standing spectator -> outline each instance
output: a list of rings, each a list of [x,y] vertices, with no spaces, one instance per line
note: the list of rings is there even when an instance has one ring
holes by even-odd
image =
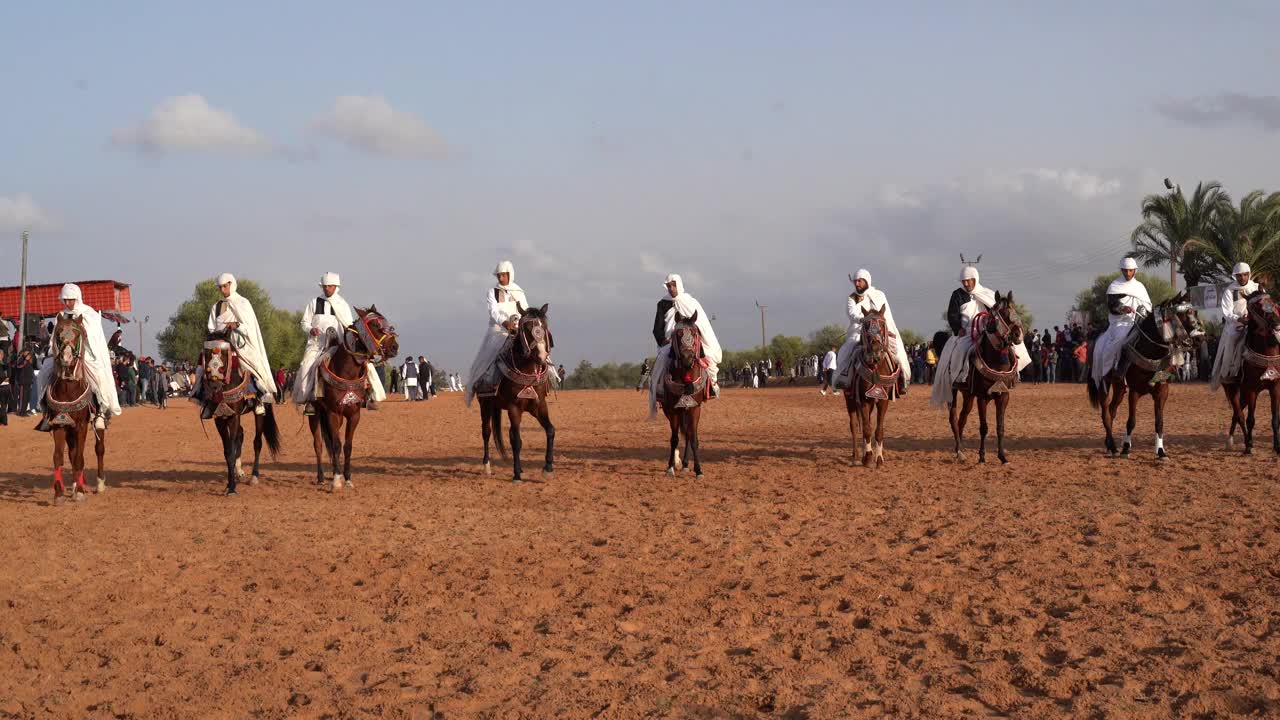
[[[418,366],[412,355],[409,355],[404,364],[402,371],[404,379],[404,383],[403,392],[406,401],[415,401],[420,399],[419,394],[420,390],[418,372]]]
[[[8,426],[8,411],[11,393],[9,361],[5,354],[4,345],[0,345],[0,426]]]
[[[398,366],[388,365],[388,393],[400,393],[402,389],[403,380]]]
[[[420,355],[418,363],[418,372],[420,392],[420,400],[430,400],[434,394],[433,369],[431,365],[424,356]]]
[[[36,379],[36,365],[33,354],[29,348],[23,350],[12,369],[10,380],[11,384],[11,395],[16,393],[16,397],[11,397],[9,407],[10,411],[16,412],[19,417],[27,417],[34,414],[38,402],[35,397]]]
[[[822,367],[822,385],[820,390],[821,394],[825,396],[831,388],[837,362],[837,348],[833,345],[823,358]]]
[[[1087,356],[1087,342],[1081,342],[1075,349],[1073,354],[1074,358],[1074,366],[1076,382],[1082,382],[1088,380],[1085,376],[1085,367]]]

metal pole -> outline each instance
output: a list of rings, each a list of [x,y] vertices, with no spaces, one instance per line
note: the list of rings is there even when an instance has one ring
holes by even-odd
[[[21,272],[20,309],[19,314],[17,331],[17,335],[20,339],[15,346],[20,352],[26,342],[25,333],[26,298],[27,274],[27,267],[29,232],[23,230],[22,237]]]
[[[761,314],[761,332],[762,344],[761,342],[762,352],[765,352],[767,347],[766,341],[765,320],[765,312],[767,308],[767,305],[761,305],[757,300],[755,303]]]

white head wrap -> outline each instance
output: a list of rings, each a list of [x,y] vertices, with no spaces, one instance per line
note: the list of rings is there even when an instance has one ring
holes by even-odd
[[[967,265],[963,269],[960,278],[962,283],[967,280],[974,280],[977,284],[980,280],[979,273],[975,266]]]
[[[235,277],[229,273],[223,273],[218,276],[216,283],[218,287],[220,287],[225,284],[230,283],[231,287],[231,293],[235,294],[237,290],[237,282]]]
[[[860,269],[856,272],[854,277],[855,281],[860,279],[866,281],[869,287],[872,282],[872,277],[869,271],[864,268]]]
[[[515,283],[515,273],[513,265],[510,260],[503,260],[497,264],[494,271],[494,275],[496,276],[502,273],[509,273],[509,283]]]
[[[1134,258],[1127,256],[1120,262],[1119,269],[1124,270],[1137,270],[1138,267]]]
[[[1239,275],[1245,273],[1251,273],[1251,269],[1248,263],[1242,262],[1238,262],[1234,267],[1232,273],[1234,275]]]
[[[337,273],[327,272],[323,275],[319,284],[321,287],[328,286],[341,286],[340,277]]]
[[[684,294],[685,290],[683,284],[682,277],[678,274],[673,273],[667,276],[664,282],[664,287],[670,283],[675,283],[676,287],[677,295]]]
[[[60,297],[61,300],[71,300],[82,301],[82,292],[78,285],[72,283],[68,283],[63,286],[61,290]]]

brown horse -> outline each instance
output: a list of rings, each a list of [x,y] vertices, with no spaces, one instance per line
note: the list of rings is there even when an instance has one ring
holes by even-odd
[[[509,433],[513,463],[513,484],[522,481],[520,424],[524,413],[531,413],[538,421],[546,433],[546,449],[543,476],[552,476],[555,428],[551,421],[546,397],[549,387],[549,353],[554,344],[547,320],[548,304],[539,309],[527,309],[517,305],[520,316],[514,337],[496,360],[501,376],[492,393],[479,394],[484,452],[483,467],[485,474],[491,473],[489,442],[492,433],[501,456],[505,459],[506,453],[501,434],[501,413],[505,409],[510,424]]]
[[[862,315],[859,347],[850,361],[853,365],[853,379],[844,392],[851,433],[854,440],[853,461],[858,459],[857,424],[861,423],[863,453],[861,462],[864,467],[870,467],[873,461],[878,468],[884,464],[883,449],[884,425],[890,402],[896,397],[902,368],[897,366],[893,346],[895,339],[888,332],[884,309],[871,307]],[[876,414],[875,440],[872,444],[871,414],[873,406]]]
[[[1100,409],[1104,429],[1106,433],[1105,446],[1111,458],[1118,455],[1113,431],[1114,419],[1127,390],[1129,397],[1129,409],[1121,455],[1128,458],[1132,445],[1132,433],[1136,424],[1136,407],[1139,396],[1152,395],[1155,415],[1156,453],[1159,460],[1169,457],[1164,447],[1164,411],[1168,396],[1169,382],[1176,368],[1176,359],[1180,353],[1191,348],[1197,338],[1203,335],[1196,312],[1188,302],[1189,295],[1184,292],[1158,305],[1136,325],[1125,342],[1119,363],[1103,379],[1099,388],[1090,377],[1096,336],[1090,338],[1085,369],[1089,401],[1095,409]]]
[[[953,386],[949,414],[955,445],[955,457],[963,460],[961,440],[964,427],[976,399],[979,413],[980,433],[979,464],[986,463],[985,444],[988,432],[988,404],[994,401],[996,412],[997,455],[1002,464],[1009,464],[1003,445],[1006,411],[1012,391],[1018,379],[1017,360],[1013,347],[1023,341],[1023,329],[1015,308],[1012,293],[1003,296],[997,291],[994,305],[990,313],[983,313],[974,318],[972,332],[978,336],[970,358],[969,376]],[[957,401],[957,394],[963,395],[963,408]]]
[[[86,331],[82,318],[59,313],[52,333],[55,376],[46,389],[44,401],[46,407],[45,420],[54,439],[53,455],[55,504],[60,504],[64,500],[65,489],[63,479],[63,454],[65,448],[71,460],[75,481],[72,497],[76,502],[85,499],[87,492],[84,480],[85,452],[89,430],[92,426],[96,403],[84,369],[84,356],[88,348]],[[97,494],[106,490],[104,466],[105,446],[105,432],[94,429],[97,464]]]
[[[1243,429],[1245,455],[1252,454],[1257,401],[1263,390],[1269,393],[1271,408],[1271,426],[1273,434],[1273,450],[1280,455],[1280,309],[1265,289],[1259,289],[1249,296],[1247,304],[1247,332],[1242,349],[1242,361],[1240,375],[1237,380],[1222,385],[1233,410],[1228,439],[1229,448],[1237,425]]]
[[[312,403],[316,412],[308,417],[316,458],[317,484],[325,484],[322,453],[326,448],[330,457],[333,477],[331,491],[340,491],[343,487],[354,488],[351,478],[351,456],[354,437],[368,393],[368,364],[394,358],[398,353],[398,339],[394,330],[373,305],[368,310],[355,308],[357,316],[353,325],[345,328],[338,345],[331,355],[322,358],[316,368],[318,398]],[[344,456],[341,473],[338,464],[339,451]],[[337,436],[346,422],[344,440]]]
[[[703,475],[700,463],[698,430],[702,404],[710,400],[712,379],[703,359],[702,337],[696,325],[699,316],[696,310],[692,317],[686,318],[676,313],[675,327],[671,335],[670,358],[665,377],[661,378],[662,390],[660,401],[670,427],[670,440],[667,475],[674,476],[678,469],[688,469],[692,457],[695,476],[700,479]],[[683,460],[678,449],[681,433],[686,441]]]
[[[271,403],[264,403],[264,413],[260,415],[255,412],[257,405],[262,403],[251,380],[251,374],[240,361],[233,344],[234,331],[209,334],[204,344],[203,359],[203,402],[214,406],[213,417],[222,442],[227,471],[226,496],[237,496],[237,483],[245,478],[241,458],[244,435],[241,416],[253,412],[255,426],[254,457],[250,485],[257,485],[260,479],[259,461],[264,438],[274,459],[281,448],[278,428]]]

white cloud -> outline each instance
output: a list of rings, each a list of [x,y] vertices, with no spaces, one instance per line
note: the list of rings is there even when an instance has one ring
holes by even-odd
[[[167,98],[162,101],[145,120],[135,126],[119,129],[112,133],[112,143],[118,146],[153,152],[229,150],[254,152],[271,149],[271,143],[260,133],[243,125],[232,113],[211,106],[200,94],[189,94]]]
[[[333,107],[313,122],[313,129],[358,150],[373,154],[397,157],[427,156],[444,154],[447,148],[441,137],[414,114],[394,109],[382,96],[343,96],[336,99]]]
[[[1059,185],[1065,191],[1079,199],[1086,200],[1118,193],[1122,186],[1120,180],[1104,178],[1098,175],[1074,169],[1059,170],[1049,169],[1040,169],[1035,171],[1035,175],[1039,180]]]
[[[13,196],[0,196],[0,229],[8,231],[48,229],[54,225],[54,219],[35,202],[29,194],[21,193]]]

